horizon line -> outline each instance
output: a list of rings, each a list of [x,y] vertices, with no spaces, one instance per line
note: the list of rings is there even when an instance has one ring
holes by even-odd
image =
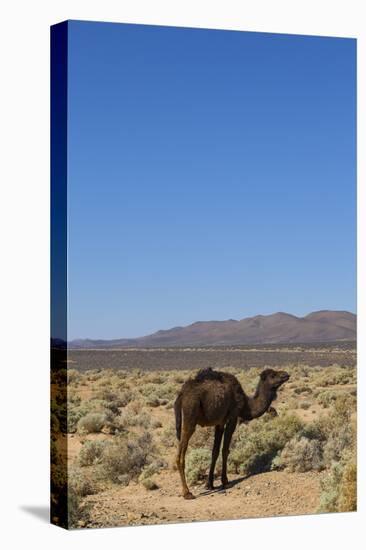
[[[198,323],[222,323],[230,321],[235,322],[239,322],[247,319],[259,317],[268,317],[280,314],[287,315],[299,319],[303,319],[314,313],[328,312],[347,313],[357,316],[357,312],[343,309],[316,309],[304,315],[297,315],[281,310],[266,314],[259,314],[251,315],[237,319],[232,318],[218,319],[199,320],[186,324],[170,326],[169,328],[159,329],[142,335],[126,337],[121,336],[117,337],[96,337],[92,338],[88,337],[74,337],[66,341],[70,343],[80,341],[104,341],[127,340],[136,340],[142,338],[161,332],[190,327]],[[63,340],[59,338],[52,338],[50,339]]]

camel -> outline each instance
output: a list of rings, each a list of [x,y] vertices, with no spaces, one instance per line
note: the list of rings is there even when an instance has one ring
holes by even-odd
[[[211,464],[208,476],[207,489],[214,489],[213,483],[215,467],[223,437],[221,482],[224,489],[228,485],[227,470],[227,461],[231,439],[238,422],[247,422],[268,412],[276,417],[277,411],[270,405],[276,397],[277,389],[290,378],[288,372],[269,369],[262,371],[256,391],[252,397],[247,396],[236,377],[229,373],[217,371],[208,368],[199,371],[195,377],[185,382],[182,387],[174,404],[177,438],[179,442],[176,463],[181,479],[183,490],[183,496],[186,500],[195,498],[188,488],[185,476],[185,457],[189,441],[195,430],[196,426],[215,426],[215,430]]]

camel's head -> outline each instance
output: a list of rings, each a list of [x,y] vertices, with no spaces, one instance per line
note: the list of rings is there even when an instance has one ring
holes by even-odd
[[[261,382],[270,390],[275,391],[287,381],[289,380],[290,376],[286,371],[278,371],[271,369],[265,369],[260,376]]]

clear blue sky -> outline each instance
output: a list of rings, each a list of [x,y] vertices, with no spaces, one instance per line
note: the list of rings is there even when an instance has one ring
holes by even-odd
[[[349,39],[81,22],[69,23],[69,339],[80,337],[100,338],[131,337],[200,320],[225,319],[284,311],[299,315],[321,309],[356,310],[355,252],[356,246],[356,153],[355,132],[356,40]]]

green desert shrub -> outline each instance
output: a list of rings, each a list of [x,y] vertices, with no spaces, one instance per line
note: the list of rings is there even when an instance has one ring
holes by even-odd
[[[245,474],[251,474],[269,470],[273,460],[276,456],[285,446],[303,427],[303,423],[296,415],[284,414],[273,419],[267,416],[264,416],[246,425],[243,424],[238,428],[233,447],[229,456],[228,462],[230,469],[236,473]]]
[[[289,442],[285,449],[281,452],[275,462],[279,466],[287,467],[293,471],[304,471],[305,463],[310,467],[312,459],[314,459],[314,467],[311,469],[328,468],[335,462],[339,462],[347,449],[354,447],[356,439],[355,429],[355,424],[351,421],[352,407],[352,398],[344,394],[338,394],[336,399],[333,403],[328,415],[322,415],[317,419],[303,426],[301,430],[296,436],[294,441]],[[298,470],[296,467],[296,461],[298,458],[299,464]]]
[[[147,403],[153,403],[149,406],[157,406],[166,404],[175,398],[177,391],[177,385],[169,382],[159,383],[160,384],[149,383],[145,384],[139,391],[144,396]]]
[[[309,439],[303,436],[300,437],[296,436],[289,441],[288,441],[282,450],[272,462],[272,469],[284,469],[290,472],[306,472],[312,470],[322,470],[322,454],[321,443],[316,439]]]
[[[77,424],[77,428],[78,432],[87,434],[92,433],[100,433],[107,421],[107,417],[105,413],[92,412],[87,414],[80,419]]]
[[[325,467],[329,467],[334,462],[340,462],[344,452],[354,447],[356,440],[356,427],[351,418],[354,406],[353,398],[346,394],[340,394],[334,402],[328,416],[322,416],[308,425],[306,429],[308,437],[312,438],[316,438],[322,442],[323,462]]]
[[[327,432],[327,438],[323,448],[323,458],[325,465],[330,466],[332,462],[341,460],[344,452],[348,449],[352,448],[355,444],[356,436],[356,425],[350,421],[345,421],[347,422],[337,424],[337,421],[335,413],[330,420],[328,426],[326,426]],[[333,418],[334,424],[330,425]]]
[[[51,406],[51,411],[58,418],[61,433],[75,433],[77,430],[79,420],[83,417],[90,413],[95,412],[101,413],[102,412],[108,412],[103,406],[103,402],[95,400],[90,400],[86,401],[82,401],[79,405],[68,401],[68,404],[64,401],[58,404],[57,401],[52,401]]]
[[[333,463],[326,477],[321,480],[321,488],[322,490],[320,500],[319,512],[336,512],[355,511],[357,508],[357,470],[355,457],[347,459],[345,457],[342,461]]]
[[[154,477],[154,476],[160,472],[162,468],[166,468],[167,464],[164,460],[158,459],[144,466],[139,476],[138,481],[148,490],[153,490],[158,489],[158,485]]]
[[[208,449],[202,448],[196,448],[198,449],[193,449],[188,452],[186,458],[186,467],[185,469],[188,483],[196,483],[201,480],[207,476],[207,472],[210,465],[211,457],[211,453]]]
[[[162,459],[157,459],[144,466],[139,476],[139,481],[142,481],[144,479],[149,478],[156,474],[160,472],[162,468],[166,468],[167,466],[167,462]]]
[[[159,488],[159,487],[155,480],[151,478],[146,478],[142,480],[141,483],[147,490],[155,490]]]

